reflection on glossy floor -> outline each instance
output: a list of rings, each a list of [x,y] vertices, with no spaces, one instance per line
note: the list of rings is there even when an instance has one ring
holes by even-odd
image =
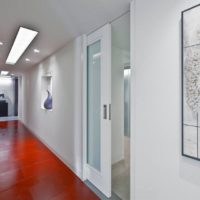
[[[9,122],[0,122],[0,200],[91,200],[95,200],[99,199],[82,181],[38,140],[18,121],[11,121]]]
[[[123,200],[130,200],[130,138],[126,137],[124,137],[125,151],[125,159],[113,165],[112,170],[112,186],[113,192],[117,195]]]

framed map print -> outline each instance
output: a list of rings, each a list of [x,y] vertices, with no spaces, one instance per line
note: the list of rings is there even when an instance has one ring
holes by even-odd
[[[200,160],[200,145],[199,147],[200,141],[200,5],[197,5],[182,12],[182,155],[193,159]]]

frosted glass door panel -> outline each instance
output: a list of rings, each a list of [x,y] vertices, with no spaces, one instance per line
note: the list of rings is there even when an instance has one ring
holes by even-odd
[[[88,90],[87,93],[87,116],[87,145],[87,163],[94,168],[99,171],[101,170],[101,147],[100,149],[101,143],[101,101],[101,48],[101,43],[102,42],[98,41],[87,47],[87,85]]]

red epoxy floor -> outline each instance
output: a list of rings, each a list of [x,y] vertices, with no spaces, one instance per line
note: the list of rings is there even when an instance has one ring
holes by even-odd
[[[78,177],[55,156],[18,121],[11,122],[0,122],[0,200],[97,200],[99,199]]]

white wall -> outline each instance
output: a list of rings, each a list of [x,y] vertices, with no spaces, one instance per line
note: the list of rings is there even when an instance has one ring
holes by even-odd
[[[82,102],[82,67],[81,62],[82,38],[78,38],[37,66],[34,67],[26,73],[24,80],[25,91],[24,92],[25,97],[24,108],[24,117],[23,117],[25,125],[33,132],[47,145],[69,166],[81,177],[82,163],[82,120],[81,108]],[[53,105],[53,111],[46,111],[41,108],[41,82],[42,76],[50,72],[52,75],[52,83]]]
[[[133,24],[132,37],[133,53],[132,51],[134,69],[132,75],[132,129],[133,139],[132,160],[134,164],[132,171],[134,179],[132,183],[132,191],[135,187],[134,195],[136,200],[199,200],[200,196],[200,162],[185,158],[181,156],[181,27],[181,11],[194,5],[200,2],[196,0],[154,0],[150,1],[146,0],[135,0],[134,11],[132,18]]]

